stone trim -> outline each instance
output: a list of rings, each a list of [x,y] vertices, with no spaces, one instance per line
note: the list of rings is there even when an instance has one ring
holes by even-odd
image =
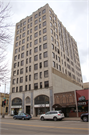
[[[60,72],[53,68],[52,69],[52,73],[64,79],[66,79],[66,80],[71,82],[77,85],[82,87],[82,85],[77,82],[73,80],[68,76]]]

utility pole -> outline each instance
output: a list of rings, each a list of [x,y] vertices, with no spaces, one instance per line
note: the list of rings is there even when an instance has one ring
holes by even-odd
[[[5,116],[5,105],[3,105],[3,109],[2,118],[6,117]],[[6,87],[6,82],[5,84],[4,94],[4,98],[3,98],[5,101],[5,97]]]

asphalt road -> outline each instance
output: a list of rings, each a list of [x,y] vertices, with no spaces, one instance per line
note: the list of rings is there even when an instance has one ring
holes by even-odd
[[[12,134],[10,135],[20,135],[18,134],[25,135],[27,134],[32,135],[54,135],[59,134],[57,135],[65,134],[63,135],[68,134],[75,134],[80,135],[78,134],[88,135],[89,133],[89,122],[75,121],[48,121],[32,120],[21,120],[5,119],[0,119],[0,135],[4,134],[8,135]]]

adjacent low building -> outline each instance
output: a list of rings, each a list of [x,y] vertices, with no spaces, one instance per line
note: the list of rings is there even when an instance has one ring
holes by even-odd
[[[0,93],[0,114],[1,116],[4,112],[5,115],[8,115],[9,107],[9,94],[5,93],[4,95],[4,93]],[[4,107],[3,105],[3,101],[6,100],[6,103]]]

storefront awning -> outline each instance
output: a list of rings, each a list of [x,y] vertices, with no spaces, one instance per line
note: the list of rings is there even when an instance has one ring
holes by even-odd
[[[51,107],[54,108],[62,108],[62,106],[58,104],[55,104]]]

